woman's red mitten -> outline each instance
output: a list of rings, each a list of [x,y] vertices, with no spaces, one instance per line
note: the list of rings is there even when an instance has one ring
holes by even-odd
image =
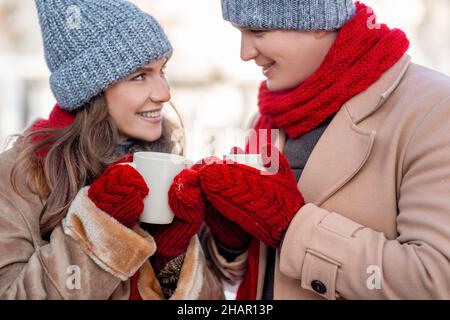
[[[130,228],[136,223],[143,211],[144,207],[144,198],[148,195],[150,191],[142,176],[131,166],[124,164],[114,164],[106,169],[100,177],[96,179],[88,189],[88,196],[98,208],[102,210],[117,220],[124,225]]]

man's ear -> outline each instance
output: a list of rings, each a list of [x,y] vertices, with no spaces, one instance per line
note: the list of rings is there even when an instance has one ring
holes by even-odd
[[[314,39],[328,43],[331,45],[335,42],[338,35],[338,33],[337,31],[317,30],[318,31],[313,31],[312,30]]]

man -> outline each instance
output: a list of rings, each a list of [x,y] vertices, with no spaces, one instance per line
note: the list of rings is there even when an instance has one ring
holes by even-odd
[[[373,11],[361,3],[354,3],[350,0],[296,0],[292,1],[222,0],[223,17],[242,33],[241,58],[245,61],[255,61],[267,79],[261,85],[259,95],[259,112],[253,124],[255,130],[280,129],[280,173],[274,176],[261,175],[241,165],[215,163],[203,168],[200,175],[202,187],[211,205],[207,219],[211,231],[207,246],[212,260],[223,275],[229,279],[242,272],[246,274],[237,295],[239,299],[450,299],[450,116],[450,78],[411,62],[406,52],[410,43],[401,30],[374,23]]]

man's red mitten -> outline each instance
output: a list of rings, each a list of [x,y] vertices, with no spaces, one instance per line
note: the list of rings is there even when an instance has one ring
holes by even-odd
[[[251,239],[251,235],[234,222],[228,219],[222,214],[211,204],[207,202],[207,207],[206,211],[205,220],[215,240],[223,247],[227,249],[236,250],[245,250],[248,246]]]
[[[246,231],[256,238],[275,248],[279,246],[284,235],[293,217],[304,204],[304,200],[297,187],[297,183],[288,162],[277,149],[272,155],[278,154],[278,173],[271,175],[263,174],[257,169],[237,163],[214,163],[204,166],[200,171],[200,184],[207,199],[212,205],[228,219],[239,225]],[[272,160],[272,166],[277,163]]]
[[[208,201],[206,211],[205,220],[216,242],[222,247],[233,250],[245,250],[248,246],[252,237],[237,224],[226,218],[213,206]],[[230,154],[245,154],[244,150],[238,147],[232,147]]]

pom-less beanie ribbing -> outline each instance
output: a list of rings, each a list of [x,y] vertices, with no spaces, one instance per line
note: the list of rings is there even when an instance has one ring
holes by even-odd
[[[310,31],[319,30],[335,30],[339,29],[351,19],[355,13],[355,6],[352,0],[222,0],[222,11],[224,19],[240,27],[260,29],[281,29]]]
[[[125,0],[35,0],[44,43],[45,59],[51,72],[50,85],[53,93],[60,107],[68,111],[73,111],[81,107],[111,84],[127,76],[140,67],[162,58],[170,58],[172,51],[172,47],[162,28],[154,18],[140,10],[132,4]]]

